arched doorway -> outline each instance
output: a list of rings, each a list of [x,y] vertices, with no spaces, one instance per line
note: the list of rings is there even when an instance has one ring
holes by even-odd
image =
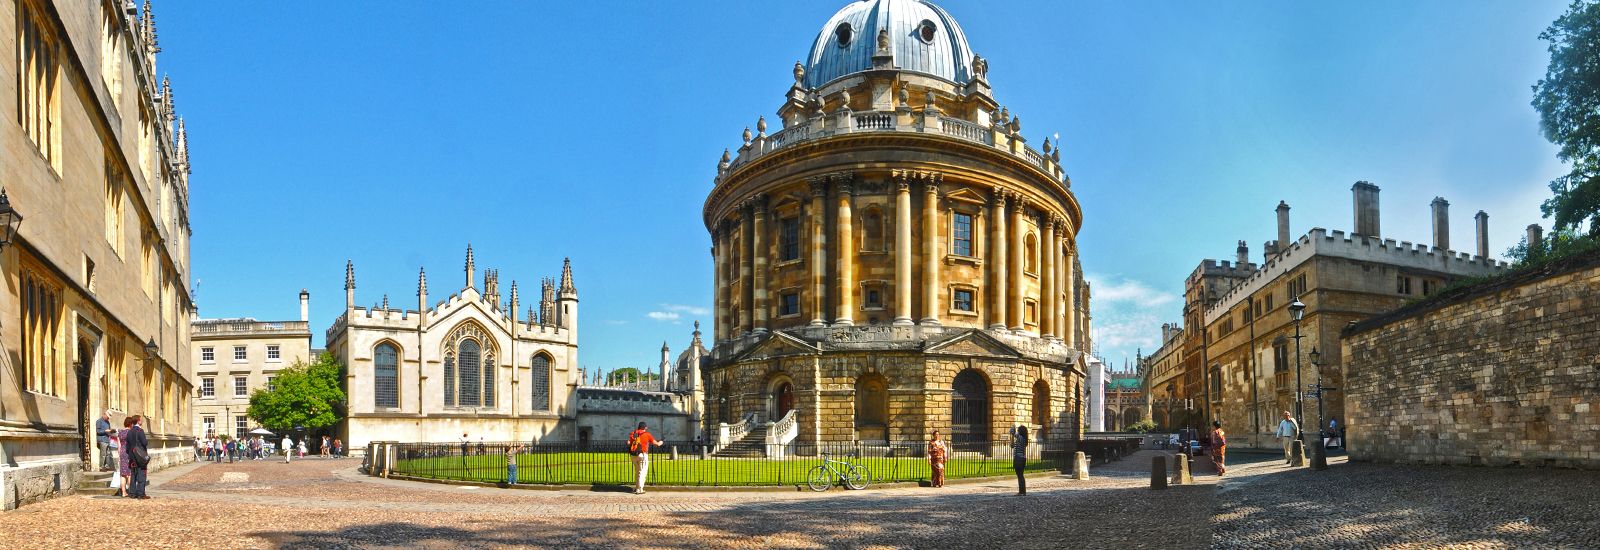
[[[794,385],[790,382],[786,380],[778,383],[773,392],[774,399],[772,412],[773,416],[767,420],[774,422],[781,419],[791,411],[795,406]]]
[[[1125,429],[1143,420],[1141,411],[1137,408],[1129,408],[1123,411],[1121,426]]]
[[[718,413],[718,421],[724,423],[733,423],[731,411],[732,403],[732,390],[731,385],[728,381],[724,380],[720,387],[717,397]]]
[[[982,374],[972,369],[962,370],[955,378],[952,387],[952,413],[951,440],[953,444],[981,452],[990,439],[989,384]]]
[[[1041,379],[1036,381],[1033,388],[1032,407],[1032,423],[1040,427],[1035,435],[1037,441],[1048,441],[1048,431],[1051,424],[1050,417],[1050,393],[1048,383]]]

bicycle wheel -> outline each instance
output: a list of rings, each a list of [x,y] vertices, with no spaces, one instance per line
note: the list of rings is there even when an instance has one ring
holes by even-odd
[[[823,466],[818,465],[809,471],[807,485],[814,491],[820,492],[825,491],[831,488],[833,484],[829,471]]]
[[[867,487],[871,479],[869,470],[865,467],[861,465],[851,465],[843,476],[845,484],[849,489],[860,490]]]

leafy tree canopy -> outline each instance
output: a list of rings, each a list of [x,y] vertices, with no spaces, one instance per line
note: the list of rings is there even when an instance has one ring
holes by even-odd
[[[1535,85],[1533,105],[1541,115],[1541,124],[1544,135],[1559,147],[1558,157],[1571,166],[1571,171],[1551,181],[1549,185],[1554,195],[1540,206],[1545,217],[1553,217],[1553,229],[1578,231],[1586,223],[1589,236],[1600,235],[1600,0],[1573,0],[1568,10],[1539,36],[1549,43],[1550,60],[1546,76]]]
[[[343,418],[346,396],[342,388],[344,368],[330,353],[323,353],[311,364],[299,362],[277,373],[272,389],[260,388],[251,394],[248,415],[269,429],[284,430],[298,426],[313,429],[334,425]]]
[[[616,369],[607,374],[606,381],[613,384],[620,383],[654,380],[658,380],[660,375],[648,372],[642,372],[635,368],[631,367]]]

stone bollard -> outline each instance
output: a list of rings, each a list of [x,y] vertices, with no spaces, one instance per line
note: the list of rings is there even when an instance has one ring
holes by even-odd
[[[1304,442],[1296,440],[1291,446],[1291,466],[1297,468],[1307,466],[1305,454]]]
[[[1172,485],[1193,485],[1193,480],[1190,469],[1190,459],[1186,453],[1174,454],[1175,468],[1172,477]]]
[[[1158,455],[1153,457],[1152,461],[1151,480],[1151,489],[1161,490],[1167,488],[1167,457]]]
[[[1320,443],[1313,446],[1310,464],[1310,469],[1319,471],[1328,469],[1326,458],[1326,451]]]
[[[1086,480],[1090,479],[1089,472],[1089,464],[1085,454],[1080,451],[1075,453],[1074,458],[1074,473],[1073,478],[1077,480]]]
[[[697,445],[699,453],[699,459],[704,460],[708,458],[708,445]]]
[[[678,453],[678,449],[676,445],[672,445],[670,448],[670,460],[678,460],[679,456]]]

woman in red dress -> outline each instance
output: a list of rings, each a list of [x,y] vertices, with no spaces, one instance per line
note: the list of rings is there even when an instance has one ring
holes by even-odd
[[[931,487],[944,487],[945,464],[949,449],[938,431],[934,431],[927,450],[927,455],[932,472],[931,481]]]

